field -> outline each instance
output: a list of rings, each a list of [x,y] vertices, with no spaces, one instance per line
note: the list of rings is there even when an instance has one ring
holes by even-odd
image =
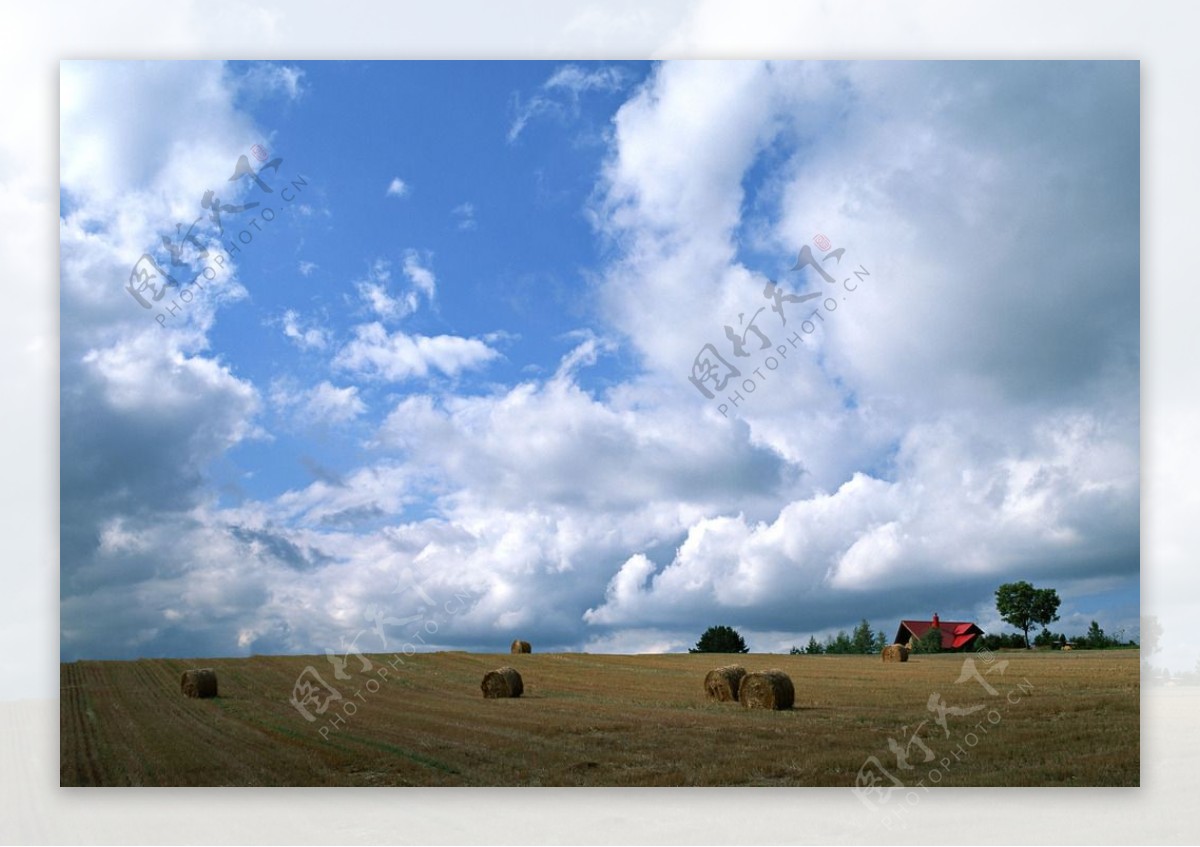
[[[875,774],[880,765],[906,785],[989,786],[1136,786],[1139,782],[1139,666],[1137,650],[1060,653],[1001,652],[988,663],[975,656],[973,675],[963,655],[914,656],[905,664],[883,664],[877,656],[486,654],[444,653],[369,656],[369,672],[352,656],[340,681],[324,657],[252,657],[248,659],[87,661],[61,665],[61,784],[65,786],[577,786],[852,786],[862,767]],[[796,708],[781,712],[749,711],[739,704],[706,702],[701,684],[707,670],[734,660],[750,670],[780,668],[796,683]],[[289,702],[295,681],[309,664],[343,695],[311,723]],[[485,672],[507,664],[520,670],[526,691],[520,699],[485,700],[478,687]],[[194,701],[179,694],[180,673],[194,667],[215,667],[221,696]]]

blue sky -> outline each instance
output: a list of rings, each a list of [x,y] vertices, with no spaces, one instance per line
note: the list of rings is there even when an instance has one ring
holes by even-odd
[[[1019,578],[1060,589],[1064,631],[1137,629],[1139,597],[1138,68],[1136,63],[453,62],[63,63],[61,189],[62,658],[326,652],[361,636],[364,650],[405,638],[405,622],[460,594],[471,601],[439,625],[435,648],[498,650],[518,636],[546,649],[630,652],[685,649],[711,623],[737,625],[755,650],[780,650],[868,619],[890,634],[897,620],[937,613],[1002,630],[990,598],[997,584]],[[263,204],[198,226],[213,255],[268,206],[275,214],[177,314],[142,308],[124,288],[138,256],[199,216],[210,188],[228,205]],[[707,344],[740,376],[707,398],[688,378]],[[254,149],[281,160],[268,193],[228,178],[240,156],[259,167]],[[805,244],[830,275],[792,269]],[[777,314],[764,290],[771,281],[785,298]],[[740,357],[725,332],[746,337]]]

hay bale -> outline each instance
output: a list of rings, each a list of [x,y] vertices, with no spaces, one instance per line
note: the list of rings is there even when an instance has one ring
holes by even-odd
[[[738,700],[739,687],[746,674],[745,668],[735,665],[718,667],[707,674],[704,681],[704,687],[708,699],[723,702]]]
[[[892,644],[884,648],[882,652],[882,658],[883,662],[908,662],[909,650],[905,645],[899,644]]]
[[[523,692],[523,682],[521,676],[513,667],[504,667],[489,672],[484,676],[481,686],[484,697],[489,699],[498,698],[511,698],[520,697]]]
[[[217,678],[214,670],[209,668],[185,671],[181,676],[181,691],[185,696],[193,698],[212,698],[218,696]]]
[[[531,643],[519,640],[513,640],[511,647],[511,653],[515,654],[526,653],[532,653]]]
[[[1066,644],[1061,648],[1063,652],[1067,651],[1071,651],[1075,648],[1070,644]]]
[[[787,710],[793,707],[795,696],[793,683],[787,674],[777,669],[747,674],[742,680],[739,689],[739,699],[743,706],[750,709]]]

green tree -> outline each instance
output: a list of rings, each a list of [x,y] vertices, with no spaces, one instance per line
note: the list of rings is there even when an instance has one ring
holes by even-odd
[[[855,628],[851,637],[852,648],[854,653],[867,654],[871,652],[874,645],[874,636],[869,622],[865,618]]]
[[[749,649],[741,635],[731,627],[725,626],[712,626],[705,631],[694,648],[689,648],[689,653],[748,653]]]
[[[1097,621],[1092,620],[1088,631],[1084,637],[1088,647],[1095,649],[1101,649],[1108,646],[1108,640],[1103,630],[1099,625]]]
[[[1034,638],[1034,645],[1040,647],[1055,647],[1065,643],[1065,635],[1052,633],[1048,627],[1043,627],[1042,631]]]
[[[844,630],[838,632],[837,637],[831,636],[827,637],[824,647],[824,653],[831,655],[849,654],[854,652],[853,644],[850,638]]]
[[[872,652],[877,653],[881,653],[889,644],[889,639],[883,631],[876,632]]]
[[[921,653],[938,653],[942,651],[942,634],[940,629],[936,628],[931,628],[919,639],[917,639],[913,647],[914,652]]]
[[[997,609],[1004,621],[1023,631],[1025,648],[1030,648],[1029,629],[1036,625],[1046,626],[1051,622],[1059,619],[1057,612],[1061,601],[1054,589],[1038,589],[1025,580],[1012,583],[1002,584],[995,592]]]
[[[804,653],[810,655],[821,655],[824,651],[821,644],[816,640],[815,635],[810,635],[810,639],[804,650]]]

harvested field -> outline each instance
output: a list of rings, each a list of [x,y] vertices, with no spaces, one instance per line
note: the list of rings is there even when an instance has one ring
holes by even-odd
[[[703,654],[640,655],[536,654],[521,656],[522,697],[491,700],[480,697],[480,679],[510,659],[510,654],[439,653],[400,657],[370,655],[372,672],[350,665],[351,680],[337,681],[324,657],[268,657],[70,663],[61,666],[61,785],[243,786],[359,785],[849,786],[869,756],[895,765],[887,741],[907,742],[904,728],[922,724],[922,740],[938,757],[947,756],[973,730],[978,739],[966,756],[942,773],[941,786],[1138,785],[1139,776],[1139,676],[1138,651],[1078,651],[998,654],[990,666],[975,658],[979,679],[964,674],[964,655],[912,655],[901,674],[875,656],[740,655],[737,660],[750,672],[778,668],[795,681],[796,703],[787,711],[748,710],[709,700],[699,682],[720,658]],[[288,700],[307,665],[341,694],[317,714],[321,699],[309,703],[311,723]],[[219,697],[198,700],[180,696],[181,673],[196,667],[213,668],[220,681]],[[949,738],[926,707],[934,693],[955,710],[982,708],[967,715],[945,714]]]

